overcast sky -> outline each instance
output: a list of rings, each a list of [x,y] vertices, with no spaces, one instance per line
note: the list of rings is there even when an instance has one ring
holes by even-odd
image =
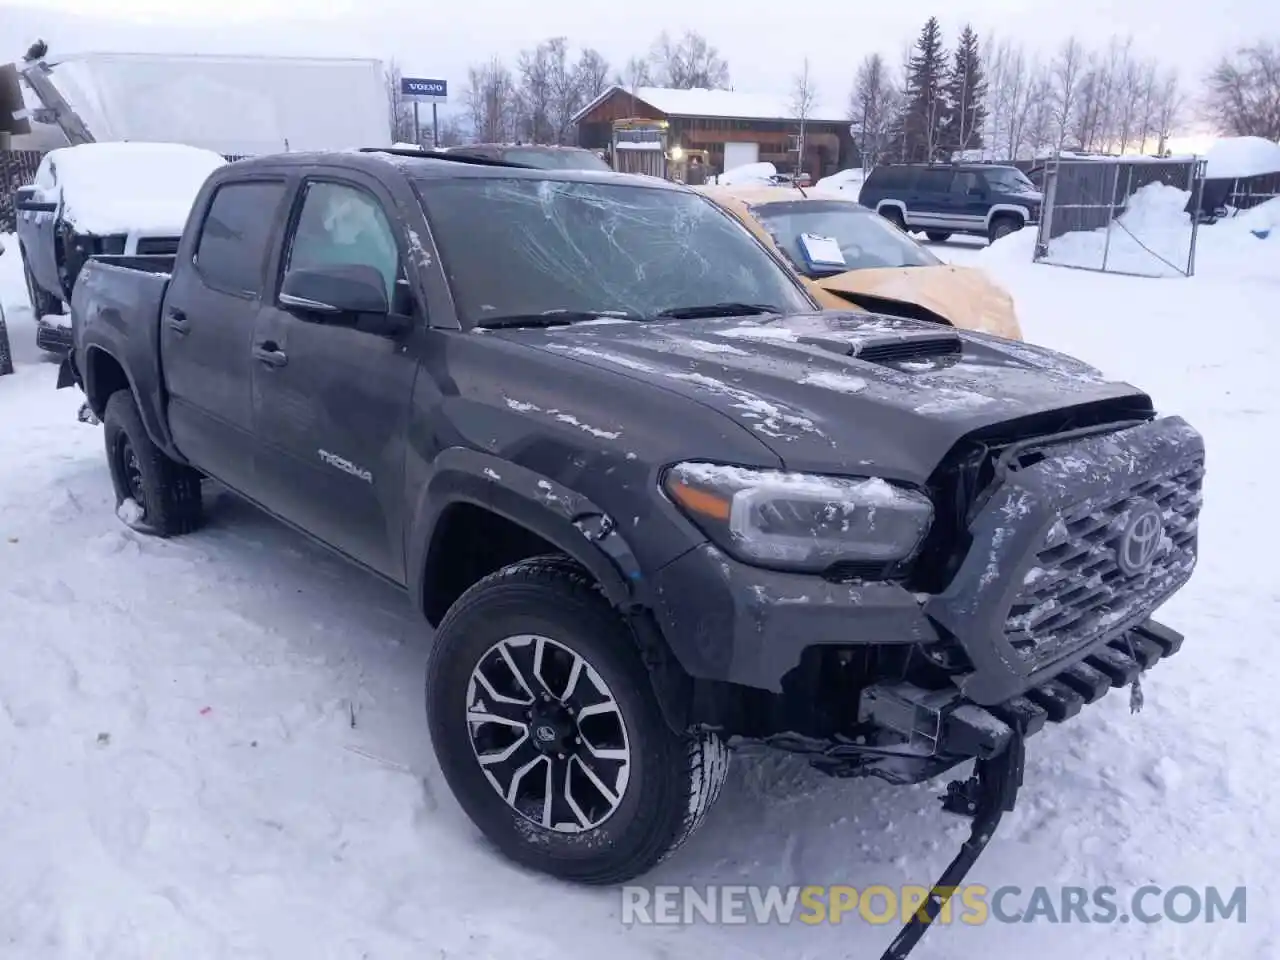
[[[809,56],[823,103],[845,104],[857,62],[868,52],[881,51],[896,64],[928,15],[938,14],[949,44],[965,21],[985,36],[992,33],[1021,39],[1030,48],[1050,53],[1069,35],[1100,47],[1112,37],[1132,34],[1141,53],[1180,67],[1188,87],[1195,88],[1211,61],[1226,49],[1264,37],[1280,39],[1280,0],[1218,0],[1211,4],[1164,0],[912,0],[779,3],[775,0],[644,0],[638,3],[597,0],[477,0],[443,4],[412,0],[85,0],[39,0],[39,5],[0,0],[0,44],[0,61],[20,55],[37,36],[48,40],[54,53],[108,51],[370,56],[400,61],[406,74],[448,79],[455,104],[470,64],[498,54],[513,63],[517,52],[545,37],[564,34],[576,45],[596,46],[615,66],[642,52],[663,28],[677,34],[689,28],[704,33],[728,60],[735,89],[785,94],[804,57]],[[329,12],[317,18],[317,6]]]

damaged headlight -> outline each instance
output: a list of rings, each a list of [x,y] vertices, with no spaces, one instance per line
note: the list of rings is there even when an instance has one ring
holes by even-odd
[[[819,571],[841,561],[891,564],[911,559],[924,540],[933,516],[932,504],[924,494],[875,478],[840,478],[685,461],[670,468],[662,481],[666,493],[716,544],[745,562],[784,569]]]

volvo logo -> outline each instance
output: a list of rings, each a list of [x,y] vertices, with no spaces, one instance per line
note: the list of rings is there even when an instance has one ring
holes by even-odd
[[[538,741],[544,743],[550,743],[557,739],[557,732],[555,728],[548,724],[542,724],[535,728],[535,736]]]
[[[1164,523],[1162,511],[1154,502],[1144,500],[1136,503],[1129,512],[1129,519],[1120,537],[1116,552],[1117,563],[1123,573],[1132,576],[1147,572],[1160,549],[1164,533]]]

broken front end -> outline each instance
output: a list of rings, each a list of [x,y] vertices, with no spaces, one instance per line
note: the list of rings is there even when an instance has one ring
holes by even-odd
[[[932,523],[908,569],[880,566],[827,570],[823,578],[763,570],[735,562],[709,546],[673,564],[679,576],[663,580],[664,602],[678,607],[685,596],[700,596],[704,612],[699,635],[710,638],[723,629],[736,638],[728,661],[707,665],[730,682],[695,683],[694,719],[806,757],[815,767],[836,776],[875,776],[897,783],[923,782],[972,759],[973,776],[948,785],[943,809],[974,818],[972,834],[926,904],[884,955],[893,960],[907,955],[989,840],[1002,813],[1013,808],[1022,777],[1025,742],[1049,723],[1065,722],[1113,688],[1129,687],[1132,709],[1141,707],[1140,674],[1181,648],[1183,636],[1151,619],[1153,612],[1187,582],[1196,564],[1204,462],[1203,438],[1181,418],[1171,417],[1072,428],[1028,438],[984,437],[963,442],[931,477]],[[708,641],[693,652],[713,656],[717,648]]]

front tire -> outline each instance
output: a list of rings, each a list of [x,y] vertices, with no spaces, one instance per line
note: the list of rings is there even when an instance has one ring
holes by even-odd
[[[6,323],[2,308],[0,308],[0,377],[14,372],[12,357]]]
[[[718,796],[729,766],[727,748],[715,734],[679,735],[666,725],[632,632],[580,568],[563,558],[544,557],[513,564],[476,583],[452,606],[437,630],[427,669],[427,711],[432,742],[450,790],[473,822],[503,854],[523,866],[570,881],[593,884],[618,884],[646,872],[669,855],[695,831]]]
[[[203,518],[200,476],[196,471],[171,459],[152,442],[146,431],[132,393],[128,389],[118,391],[109,398],[103,416],[104,439],[110,472],[116,497],[117,513],[133,528],[161,537],[170,537],[192,532],[201,525]],[[127,517],[124,508],[127,500],[137,505]]]
[[[48,315],[62,315],[65,310],[61,299],[40,288],[26,263],[24,253],[24,274],[28,297],[34,316],[37,321],[42,317]]]
[[[952,232],[926,231],[926,236],[931,242],[940,243],[947,241],[952,236]]]
[[[988,238],[992,243],[1023,228],[1023,224],[1021,220],[1013,216],[1002,216],[997,218],[991,223]]]

